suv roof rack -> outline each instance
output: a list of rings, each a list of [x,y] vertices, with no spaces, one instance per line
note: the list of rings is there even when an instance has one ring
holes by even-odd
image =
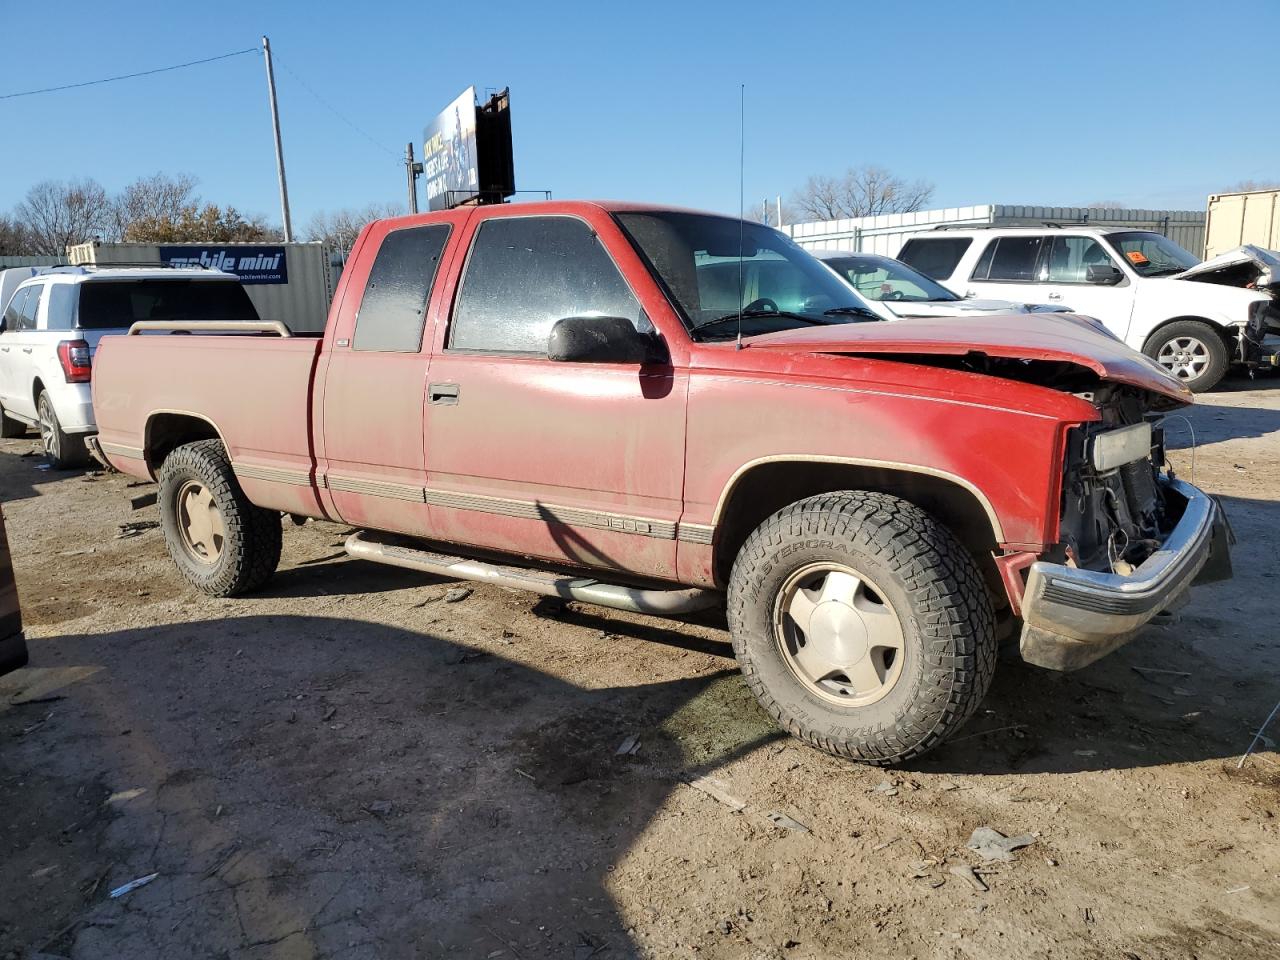
[[[184,263],[180,264],[160,261],[101,261],[87,264],[65,264],[53,266],[46,268],[48,272],[85,273],[90,269],[95,268],[183,269],[192,268],[204,270],[211,269],[206,265],[198,263]]]
[[[940,224],[930,228],[937,231],[958,230],[1030,229],[1040,229],[1044,228],[1063,229],[1075,227],[1086,227],[1091,225],[1087,219],[1065,221],[1042,221],[1038,223],[1025,223],[1003,224],[988,223],[974,224]]]

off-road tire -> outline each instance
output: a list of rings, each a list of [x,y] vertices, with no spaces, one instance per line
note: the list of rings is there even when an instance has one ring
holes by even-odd
[[[967,721],[986,694],[996,667],[998,647],[992,608],[974,558],[948,529],[916,505],[887,494],[847,491],[819,495],[789,505],[765,520],[750,536],[735,559],[728,590],[728,617],[735,653],[746,680],[766,711],[792,736],[837,756],[882,766],[904,763],[941,744]],[[903,661],[897,681],[883,699],[863,706],[845,707],[817,696],[784,662],[774,631],[773,609],[785,581],[808,563],[842,563],[875,582],[897,613],[904,634]]]
[[[222,443],[218,440],[202,440],[178,447],[165,458],[158,472],[159,491],[158,498],[164,535],[169,552],[183,578],[199,590],[211,596],[228,597],[251,591],[268,581],[278,566],[282,545],[282,529],[280,513],[258,507],[248,501],[238,483]],[[200,563],[189,555],[179,529],[178,492],[188,480],[198,481],[212,496],[225,531],[221,553],[215,563]]]
[[[27,433],[28,428],[26,423],[20,420],[10,417],[0,405],[0,438],[10,439],[24,437]]]
[[[37,401],[37,413],[42,441],[46,456],[53,467],[57,469],[70,469],[87,465],[90,460],[90,455],[84,441],[84,435],[69,434],[63,431],[50,395],[47,390],[42,390]]]
[[[1208,353],[1208,363],[1199,375],[1190,379],[1178,377],[1193,393],[1203,393],[1213,389],[1227,373],[1231,360],[1228,346],[1219,331],[1210,324],[1192,320],[1184,320],[1171,323],[1154,332],[1143,348],[1143,353],[1157,362],[1161,351],[1165,346],[1180,338],[1191,338],[1203,344]]]

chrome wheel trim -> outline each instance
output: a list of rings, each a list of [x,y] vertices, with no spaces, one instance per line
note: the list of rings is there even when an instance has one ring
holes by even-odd
[[[1179,379],[1185,381],[1191,381],[1201,377],[1211,361],[1211,355],[1208,345],[1196,336],[1178,336],[1167,341],[1160,349],[1156,358],[1159,364]]]
[[[873,581],[846,565],[833,562],[819,562],[804,566],[789,577],[776,597],[774,612],[774,638],[779,654],[797,679],[813,694],[842,707],[868,706],[887,696],[901,678],[905,652],[905,634],[896,611]]]
[[[221,557],[226,535],[225,524],[212,495],[199,480],[186,480],[179,489],[176,498],[176,528],[186,553],[199,564],[215,565]]]

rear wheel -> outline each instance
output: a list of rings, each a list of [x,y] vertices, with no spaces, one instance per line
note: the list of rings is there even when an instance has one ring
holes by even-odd
[[[184,578],[196,588],[213,596],[233,596],[259,587],[271,577],[278,565],[282,543],[280,514],[250,504],[240,488],[220,440],[204,440],[180,446],[165,459],[159,471],[159,501],[166,544],[173,559]]]
[[[1216,386],[1227,371],[1230,361],[1227,345],[1214,327],[1199,321],[1176,321],[1156,331],[1144,347],[1144,353],[1196,393],[1206,392]]]
[[[67,434],[62,429],[48,391],[41,391],[37,404],[38,423],[44,452],[54,468],[65,469],[83,466],[89,462],[89,453],[82,436]]]
[[[910,502],[879,493],[845,492],[820,495],[791,505],[770,517],[748,539],[735,562],[729,588],[729,619],[735,651],[747,681],[763,705],[789,733],[832,754],[881,765],[905,762],[937,746],[967,721],[986,693],[995,669],[997,645],[991,606],[976,562],[948,529]]]

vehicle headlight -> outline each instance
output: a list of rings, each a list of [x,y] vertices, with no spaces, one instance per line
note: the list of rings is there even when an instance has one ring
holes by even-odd
[[[1090,458],[1095,468],[1102,473],[1149,456],[1152,445],[1152,431],[1150,423],[1145,422],[1108,431],[1094,435],[1091,440]]]

